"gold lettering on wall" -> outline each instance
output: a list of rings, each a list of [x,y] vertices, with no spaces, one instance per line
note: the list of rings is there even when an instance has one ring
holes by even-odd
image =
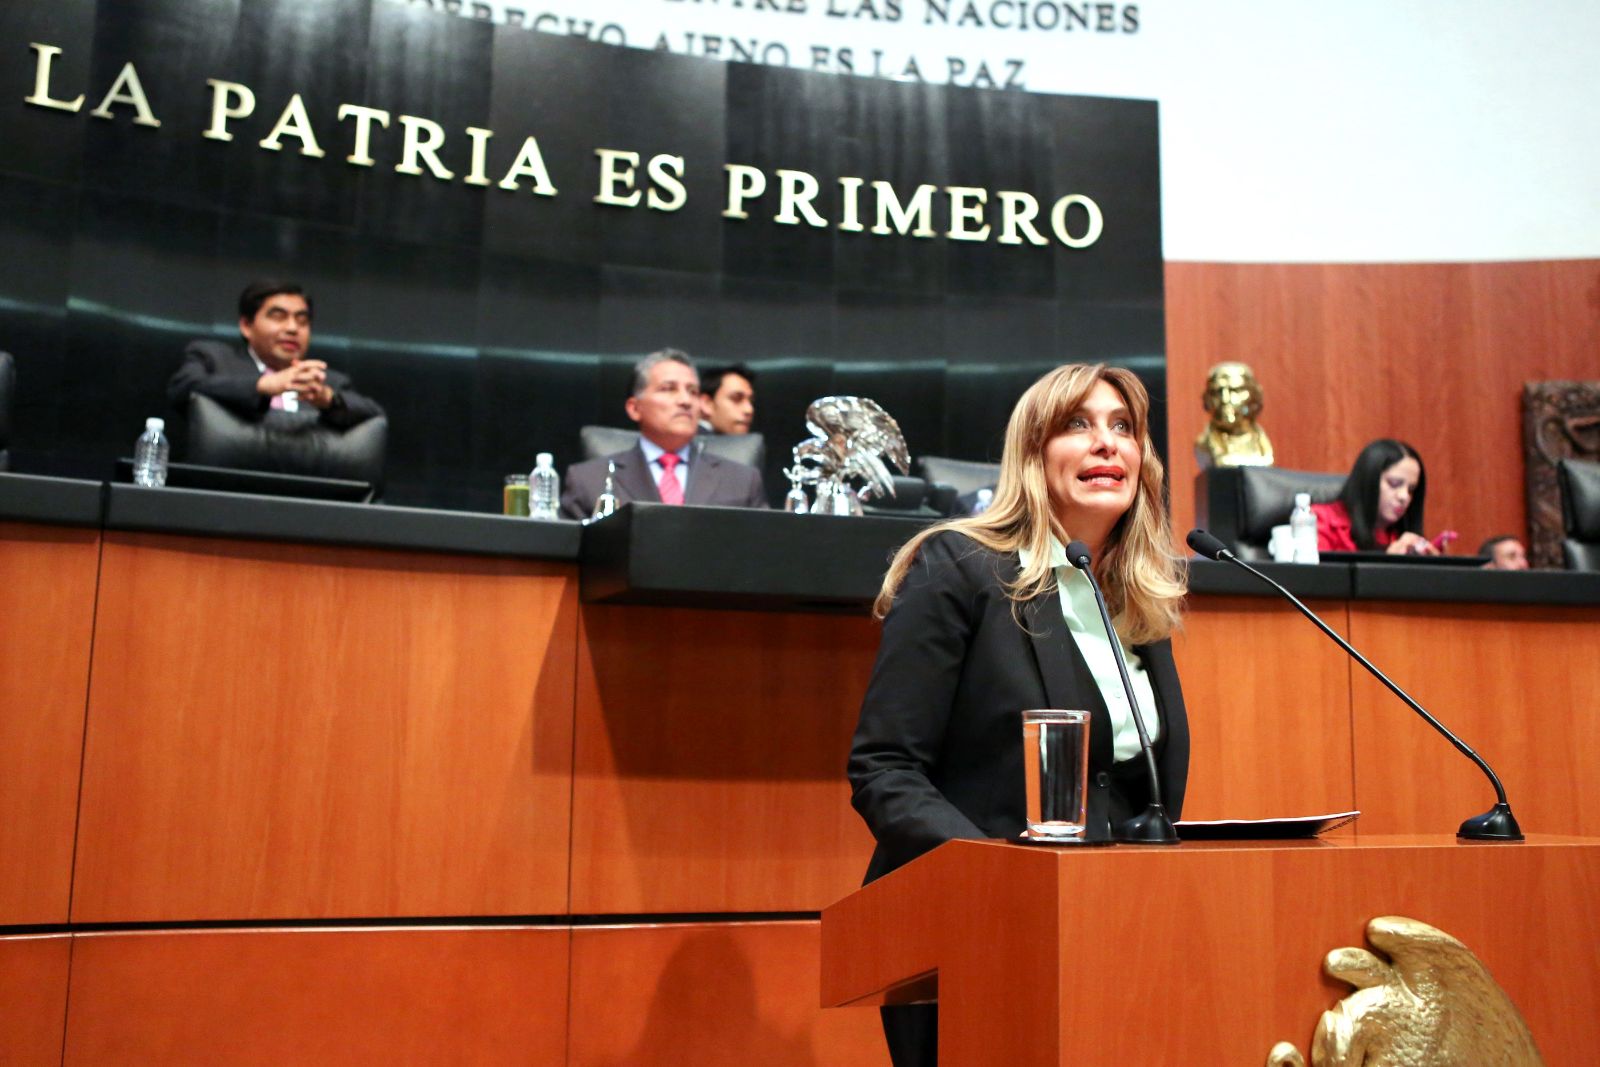
[[[534,179],[533,193],[552,197],[557,195],[557,189],[550,179],[547,168],[535,137],[529,136],[525,140],[516,158],[502,180],[498,183],[498,187],[505,190],[514,190],[518,188],[517,177],[528,177]]]
[[[36,54],[36,65],[34,89],[32,94],[24,98],[26,103],[41,107],[71,112],[79,111],[85,99],[85,95],[81,93],[73,100],[64,100],[53,98],[50,94],[51,71],[54,57],[61,54],[63,50],[55,46],[39,43],[30,43],[30,47]]]
[[[206,82],[212,89],[211,123],[201,135],[206,138],[227,142],[233,140],[233,135],[226,130],[227,120],[244,118],[253,113],[256,103],[254,93],[249,87],[239,83],[212,78]]]
[[[268,136],[259,143],[261,148],[271,151],[279,151],[281,147],[281,137],[286,136],[294,137],[301,142],[301,154],[315,158],[322,158],[325,154],[316,141],[301,95],[296,93],[291,98]]]
[[[1039,214],[1039,204],[1033,196],[1023,192],[1001,190],[996,193],[1002,209],[1001,233],[997,243],[1014,245],[1022,243],[1023,238],[1017,234],[1020,229],[1030,243],[1037,246],[1048,245],[1048,239],[1038,232],[1031,221]]]
[[[669,212],[679,210],[687,200],[687,191],[681,180],[685,167],[684,157],[662,154],[651,157],[646,168],[653,184],[646,197],[647,206],[652,209]],[[657,189],[665,189],[667,195],[663,196]]]
[[[486,175],[487,149],[488,141],[493,137],[493,131],[476,127],[467,127],[465,131],[471,142],[471,162],[469,172],[463,179],[464,183],[486,187],[490,182]]]
[[[987,202],[987,190],[981,188],[952,186],[945,189],[949,199],[950,225],[947,235],[951,240],[986,241],[990,232],[990,225],[984,221],[984,208]],[[971,228],[973,223],[983,223],[979,228]]]
[[[952,241],[1047,246],[1052,242],[1041,230],[1041,201],[1029,192],[952,185],[942,187],[948,208],[948,226],[943,235]],[[677,213],[688,203],[687,161],[681,154],[657,153],[641,164],[640,152],[604,147],[593,149],[600,163],[594,204]],[[838,178],[839,202],[836,230],[877,235],[934,238],[934,197],[941,187],[928,183],[917,184],[905,200],[891,182],[846,175]],[[375,129],[388,130],[393,117],[402,131],[396,173],[451,182],[458,176],[440,159],[447,131],[435,120],[352,103],[340,103],[336,112],[339,123],[353,119],[348,164],[373,168]],[[498,183],[490,177],[492,129],[470,125],[463,128],[471,147],[463,184],[515,192],[526,179],[535,195],[554,197],[558,192],[535,136],[527,135]],[[776,167],[777,197],[771,219],[775,224],[826,229],[830,223],[818,206],[822,179],[806,171]],[[1104,233],[1104,215],[1091,196],[1073,193],[1055,199],[1048,214],[1052,236],[1063,246],[1080,250],[1094,245]],[[200,137],[230,143],[236,138],[229,125],[253,117],[259,101],[248,84],[209,77],[210,117]],[[299,154],[316,160],[325,157],[304,96],[293,92],[259,146],[264,151],[281,152],[286,138],[299,141]],[[131,109],[133,125],[160,127],[132,60],[124,63],[90,116],[114,120],[118,108]],[[54,60],[65,53],[60,46],[32,41],[35,65],[32,93],[23,98],[26,104],[59,112],[81,113],[87,96],[61,97],[53,84]],[[769,174],[759,166],[724,162],[725,219],[749,220],[751,204],[766,196]],[[991,198],[999,205],[998,225],[994,225]],[[862,218],[870,212],[875,221],[869,231]],[[870,195],[876,209],[862,203]]]
[[[918,238],[931,238],[936,234],[931,225],[932,197],[937,188],[930,184],[919,185],[908,204],[902,206],[892,185],[888,181],[877,180],[870,183],[877,197],[877,221],[871,232],[878,235],[887,235],[894,231],[904,235],[908,233]],[[893,224],[892,230],[889,224],[892,220]]]
[[[795,225],[800,221],[797,212],[805,217],[808,224],[817,228],[826,228],[827,222],[811,205],[819,191],[819,184],[816,178],[810,174],[802,171],[780,169],[775,172],[780,180],[780,208],[774,220],[780,224]]]
[[[124,66],[99,104],[90,114],[95,117],[108,120],[114,118],[111,109],[113,105],[125,104],[133,107],[135,111],[134,124],[154,128],[162,125],[154,116],[133,63],[129,61]]]
[[[354,165],[370,167],[376,163],[370,153],[372,124],[376,122],[380,127],[387,128],[390,121],[390,113],[384,110],[351,104],[341,104],[337,114],[340,121],[353,116],[356,120],[352,151],[346,158],[348,162]]]
[[[842,216],[837,229],[848,232],[863,232],[864,228],[859,219],[859,192],[865,181],[857,177],[840,177],[838,181],[842,196]]]
[[[436,152],[445,139],[444,129],[436,123],[428,119],[409,115],[399,115],[398,120],[403,130],[402,161],[394,168],[398,173],[419,176],[424,172],[417,164],[420,159],[436,179],[448,181],[454,177],[453,173],[442,164]]]
[[[639,160],[639,153],[598,147],[595,151],[600,160],[599,190],[594,198],[594,202],[616,206],[631,207],[637,204],[642,196],[642,192],[634,187],[635,169]],[[616,193],[618,186],[632,190],[627,196]]]
[[[723,165],[727,180],[727,199],[723,217],[738,219],[748,219],[749,215],[743,206],[745,201],[762,195],[766,187],[766,176],[760,169],[749,165],[728,163]]]
[[[1052,209],[1051,216],[1052,229],[1059,240],[1069,248],[1084,248],[1096,243],[1103,230],[1103,215],[1095,201],[1081,194],[1069,194],[1057,200]],[[1082,237],[1073,238],[1067,230],[1066,216],[1068,209],[1075,205],[1082,207],[1087,214],[1088,225]]]

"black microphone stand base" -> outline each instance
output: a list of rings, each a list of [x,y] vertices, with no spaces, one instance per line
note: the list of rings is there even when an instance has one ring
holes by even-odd
[[[1114,837],[1118,843],[1135,844],[1172,845],[1179,844],[1180,840],[1162,804],[1152,803],[1143,813],[1124,822],[1117,827]]]
[[[1487,841],[1521,841],[1525,838],[1507,803],[1497,803],[1490,811],[1468,819],[1461,824],[1457,835],[1459,839]]]

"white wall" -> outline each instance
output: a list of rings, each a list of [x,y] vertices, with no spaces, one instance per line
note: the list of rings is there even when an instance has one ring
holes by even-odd
[[[1017,76],[1028,90],[1148,98],[1161,101],[1165,251],[1168,259],[1211,261],[1474,261],[1600,257],[1600,0],[1143,0],[1089,5],[1077,0],[970,0],[980,20],[1014,21],[1024,3],[1036,19],[1068,7],[1108,11],[1115,32],[956,26],[969,0],[948,0],[949,26],[932,15],[934,0],[397,0],[619,42],[692,54],[743,49],[792,66],[838,69],[840,49],[850,48],[857,72],[879,68],[901,76],[912,59],[926,81],[946,82],[952,56],[966,66],[956,82],[970,84],[981,62],[998,84]]]

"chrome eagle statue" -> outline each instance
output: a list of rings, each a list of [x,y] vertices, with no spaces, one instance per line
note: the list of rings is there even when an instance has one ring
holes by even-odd
[[[910,458],[904,438],[894,418],[872,399],[850,396],[825,396],[814,401],[807,409],[805,420],[812,437],[797,444],[792,450],[793,464],[785,473],[793,484],[785,502],[786,509],[796,513],[861,515],[861,500],[895,496],[893,477],[885,460],[904,474],[910,471]],[[812,486],[813,494],[809,500],[803,486]],[[851,481],[860,483],[859,493]]]

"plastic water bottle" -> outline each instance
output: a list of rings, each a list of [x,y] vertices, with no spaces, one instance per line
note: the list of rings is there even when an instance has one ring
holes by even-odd
[[[160,418],[147,418],[144,430],[136,442],[134,451],[133,480],[136,485],[150,487],[164,486],[168,475],[169,444],[164,432],[164,420]]]
[[[553,457],[551,453],[544,452],[537,454],[535,467],[530,476],[530,517],[535,519],[554,520],[558,518],[560,487],[559,476],[553,466]]]
[[[993,500],[994,492],[992,488],[983,488],[978,490],[970,513],[975,516],[983,513],[988,510]]]
[[[1294,507],[1289,522],[1293,549],[1292,562],[1299,563],[1317,564],[1319,560],[1316,519],[1310,505],[1310,494],[1302,492],[1295,495]]]

